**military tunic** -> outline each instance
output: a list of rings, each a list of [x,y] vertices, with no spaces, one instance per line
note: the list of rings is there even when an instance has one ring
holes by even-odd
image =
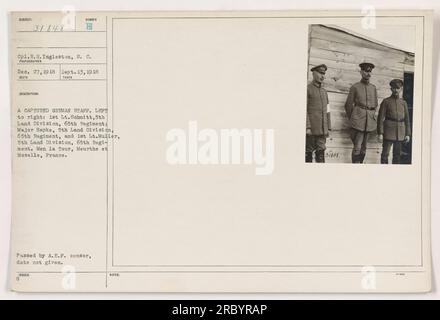
[[[306,117],[307,125],[307,129],[310,129],[311,133],[306,135],[306,162],[312,162],[313,152],[315,152],[316,162],[325,162],[325,157],[324,152],[326,148],[326,138],[328,135],[330,128],[330,115],[327,106],[329,101],[327,91],[322,88],[321,84],[313,81],[307,86],[307,113]]]
[[[375,86],[367,81],[361,80],[360,82],[353,84],[349,91],[345,106],[346,113],[353,129],[364,132],[371,132],[377,130],[376,111],[378,104],[377,91]]]
[[[311,82],[307,87],[307,128],[311,129],[312,135],[323,136],[327,136],[330,128],[330,121],[328,113],[327,106],[329,102],[327,92],[319,83]]]
[[[383,134],[383,138],[386,140],[395,141],[403,141],[406,136],[410,136],[411,132],[408,108],[406,101],[400,98],[397,98],[393,96],[384,99],[380,105],[378,122],[377,129],[378,135]]]

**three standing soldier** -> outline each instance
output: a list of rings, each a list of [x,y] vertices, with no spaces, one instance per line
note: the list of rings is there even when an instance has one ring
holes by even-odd
[[[330,126],[330,115],[328,107],[329,101],[327,91],[322,86],[327,68],[326,64],[322,64],[311,68],[313,80],[307,87],[307,112],[306,143],[305,162],[313,162],[313,153],[315,153],[315,161],[321,163],[325,162],[326,139],[329,135]]]
[[[408,108],[406,101],[399,97],[403,86],[403,81],[399,79],[393,79],[390,83],[390,88],[392,92],[391,96],[383,100],[380,106],[378,123],[377,128],[377,132],[381,140],[383,136],[383,142],[381,158],[381,164],[387,164],[391,146],[393,147],[393,151],[392,164],[399,164],[400,162],[402,142],[409,142],[410,138],[411,132]]]
[[[352,158],[352,163],[363,163],[366,155],[367,143],[369,133],[377,130],[376,111],[378,104],[378,100],[376,87],[370,83],[371,73],[375,66],[372,63],[364,62],[359,65],[362,78],[360,82],[353,84],[350,89],[347,98],[345,106],[346,113],[351,125],[350,137],[353,143]]]
[[[378,120],[376,116],[376,111],[378,107],[378,97],[376,87],[370,83],[371,73],[375,66],[368,62],[359,63],[361,80],[351,86],[345,105],[345,110],[351,126],[350,137],[353,143],[352,156],[352,163],[363,163],[365,159],[369,133],[377,130],[379,139],[383,140],[381,159],[381,164],[386,164],[392,147],[393,151],[393,164],[400,164],[402,142],[409,142],[411,133],[408,105],[400,96],[404,82],[399,79],[394,79],[390,82],[391,96],[383,100],[380,106]],[[327,91],[322,86],[327,69],[325,63],[311,68],[313,79],[307,86],[307,112],[306,147],[305,158],[306,162],[313,162],[313,153],[315,153],[315,162],[325,162],[326,140],[331,129],[330,121],[329,102]]]

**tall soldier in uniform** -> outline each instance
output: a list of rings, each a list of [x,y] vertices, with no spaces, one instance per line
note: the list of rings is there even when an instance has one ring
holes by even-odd
[[[399,79],[393,79],[390,83],[390,87],[392,92],[391,96],[383,100],[380,106],[378,123],[377,128],[379,139],[383,139],[383,145],[381,157],[381,164],[388,164],[388,158],[391,147],[393,147],[393,153],[392,164],[400,164],[401,148],[403,142],[409,142],[410,138],[411,132],[408,108],[406,101],[399,97],[403,86],[403,81]]]
[[[315,161],[324,164],[325,160],[326,138],[328,137],[330,128],[330,115],[328,107],[328,103],[329,103],[327,91],[322,86],[327,68],[326,64],[322,64],[311,68],[313,79],[313,81],[307,85],[307,116],[306,120],[307,124],[306,131],[306,147],[305,158],[306,162],[313,162],[313,152],[315,152]]]
[[[371,73],[375,66],[372,63],[364,62],[359,65],[362,78],[360,82],[353,84],[350,89],[347,98],[345,106],[346,113],[351,125],[351,131],[350,136],[353,143],[352,158],[352,163],[363,163],[366,155],[367,142],[369,133],[377,130],[376,111],[378,104],[377,92],[376,87],[372,84],[370,82]]]

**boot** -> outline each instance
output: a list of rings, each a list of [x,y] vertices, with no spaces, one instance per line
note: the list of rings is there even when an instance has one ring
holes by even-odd
[[[306,163],[310,163],[313,162],[313,153],[311,152],[306,152],[305,155],[305,159]]]
[[[320,151],[316,151],[316,162],[319,163],[325,163],[325,151],[323,150],[318,150]]]
[[[359,159],[358,161],[359,158],[359,155],[352,154],[352,163],[359,163]]]
[[[400,156],[393,156],[392,163],[393,164],[400,164]]]
[[[381,164],[388,164],[388,158],[386,157],[381,157]]]
[[[361,153],[359,156],[359,163],[363,163],[366,155],[365,153]]]

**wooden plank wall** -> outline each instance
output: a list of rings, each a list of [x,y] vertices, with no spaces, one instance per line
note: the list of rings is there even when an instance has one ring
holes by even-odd
[[[327,65],[326,79],[323,86],[328,92],[331,108],[332,131],[327,142],[327,162],[338,162],[351,163],[351,156],[352,144],[348,134],[349,122],[346,116],[344,106],[349,89],[352,85],[360,80],[359,63],[366,61],[374,63],[375,67],[370,81],[378,88],[379,105],[382,100],[390,95],[389,81],[395,77],[403,80],[404,72],[414,72],[414,55],[382,45],[356,36],[338,29],[321,25],[311,25],[309,32],[309,68],[323,63]],[[370,135],[366,159],[366,163],[380,163],[381,144],[377,139],[376,132]],[[308,80],[312,81],[312,75],[309,71]]]

